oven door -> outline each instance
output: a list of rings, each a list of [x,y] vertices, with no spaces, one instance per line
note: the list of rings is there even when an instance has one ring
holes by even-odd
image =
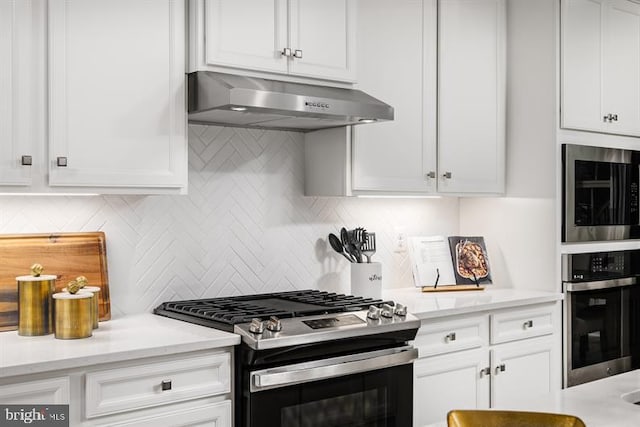
[[[566,322],[567,386],[576,385],[619,373],[632,370],[631,347],[632,343],[631,336],[635,315],[631,309],[632,301],[636,299],[638,286],[629,286],[635,283],[635,278],[617,280],[567,284],[566,313]]]
[[[328,427],[347,426],[388,427],[412,427],[413,377],[413,362],[417,357],[417,350],[410,346],[402,347],[375,351],[253,371],[249,374],[250,390],[248,406],[248,427],[280,426],[285,427]]]
[[[564,173],[563,204],[563,241],[568,242],[603,240],[616,240],[636,238],[640,237],[638,201],[639,169],[640,154],[635,151],[565,144],[563,148]]]

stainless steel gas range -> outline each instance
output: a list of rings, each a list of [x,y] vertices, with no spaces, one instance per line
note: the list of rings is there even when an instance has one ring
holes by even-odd
[[[340,426],[383,426],[412,427],[413,395],[413,362],[417,357],[417,351],[409,343],[416,335],[421,322],[406,311],[406,307],[392,302],[312,290],[301,291],[197,300],[167,302],[154,309],[156,314],[237,333],[243,339],[235,351],[235,425],[240,427],[293,426],[325,427]]]

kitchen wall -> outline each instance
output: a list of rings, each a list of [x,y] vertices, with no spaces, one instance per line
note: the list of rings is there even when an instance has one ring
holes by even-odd
[[[148,311],[164,300],[208,297],[309,288],[348,292],[348,262],[330,249],[326,241],[328,232],[338,232],[341,226],[353,227],[362,226],[377,233],[378,249],[373,259],[383,263],[384,288],[413,286],[408,254],[393,252],[396,234],[457,234],[459,222],[457,198],[416,199],[311,198],[303,196],[303,137],[298,133],[190,125],[189,130],[189,196],[94,196],[90,197],[30,196],[0,196],[0,233],[19,233],[103,230],[106,234],[113,315]]]

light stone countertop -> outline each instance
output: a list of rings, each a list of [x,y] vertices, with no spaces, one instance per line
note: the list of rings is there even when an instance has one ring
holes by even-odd
[[[563,300],[563,293],[558,293],[541,291],[500,288],[492,288],[493,285],[488,285],[485,290],[477,291],[423,292],[418,288],[406,288],[383,290],[382,295],[383,300],[392,300],[406,305],[410,313],[421,319],[429,319],[457,315],[461,315],[484,311]]]
[[[640,401],[640,370],[636,370],[565,389],[536,399],[520,402],[512,406],[498,409],[507,409],[570,414],[581,418],[588,427],[640,427],[640,406],[633,403]],[[621,396],[628,395],[629,401],[625,401]]]
[[[138,314],[113,319],[108,321],[100,322],[98,329],[93,331],[93,337],[71,340],[56,340],[53,335],[31,337],[19,336],[16,331],[0,332],[0,378],[42,372],[134,359],[233,346],[241,342],[238,335],[151,314]]]

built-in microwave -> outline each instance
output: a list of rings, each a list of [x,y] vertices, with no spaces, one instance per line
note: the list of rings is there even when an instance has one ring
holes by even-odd
[[[563,242],[572,242],[619,240],[640,238],[639,203],[639,183],[640,155],[639,151],[568,144],[564,144],[562,148],[563,170]]]

